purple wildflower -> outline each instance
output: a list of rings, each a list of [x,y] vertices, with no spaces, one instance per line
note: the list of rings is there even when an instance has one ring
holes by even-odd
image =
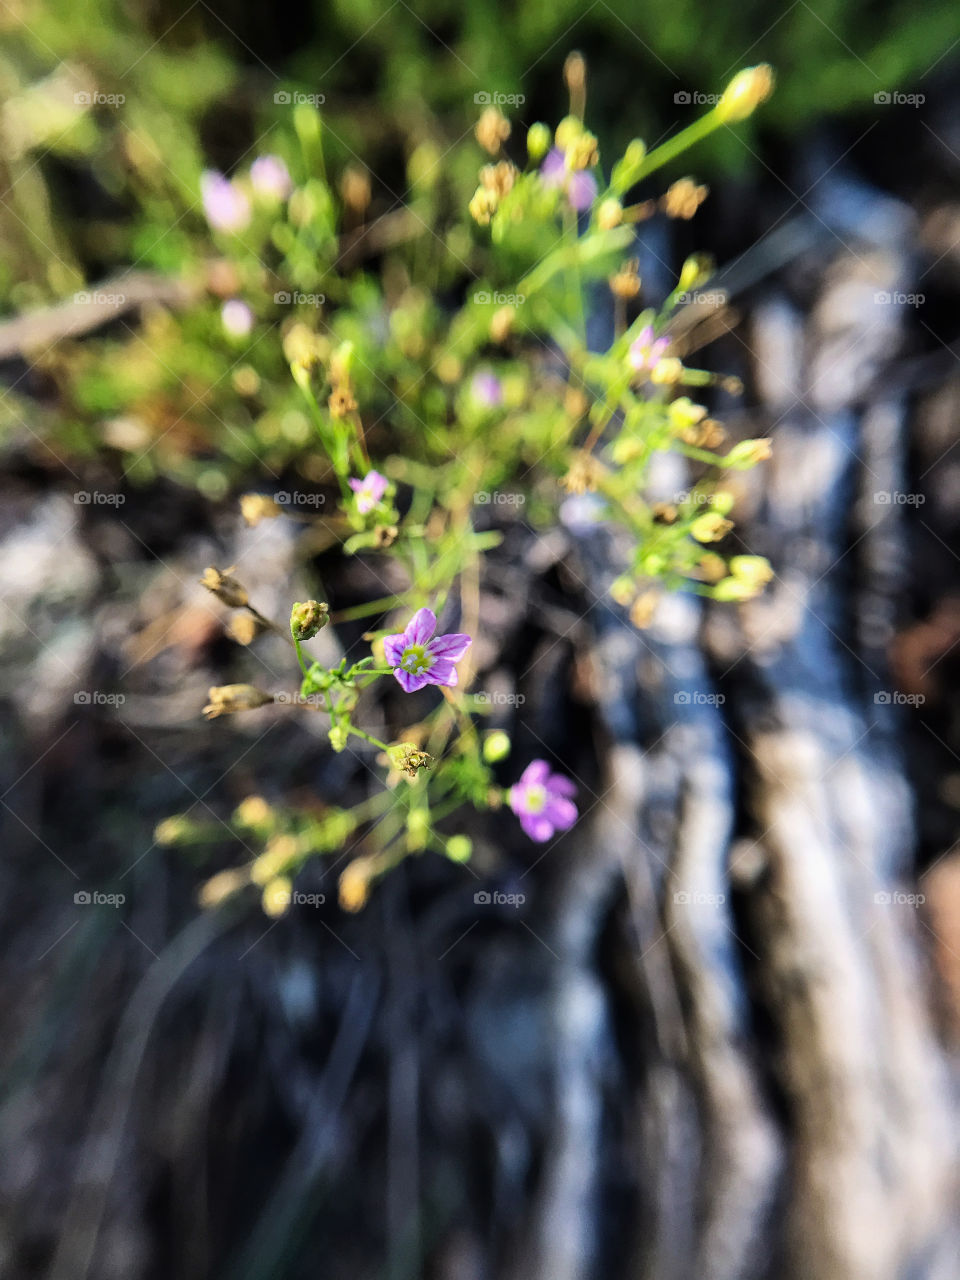
[[[201,176],[201,190],[204,209],[207,220],[213,229],[228,232],[239,232],[246,228],[250,220],[251,213],[249,200],[241,190],[221,173],[215,170],[206,170]]]
[[[535,841],[544,842],[552,838],[557,830],[564,831],[573,826],[579,814],[572,798],[577,792],[574,783],[563,775],[551,773],[549,764],[541,759],[533,761],[524,771],[519,780],[509,790],[509,806],[518,817],[524,832]]]
[[[503,400],[503,389],[500,381],[491,371],[479,371],[474,376],[471,382],[471,394],[475,402],[484,409],[492,409],[501,405]]]
[[[270,199],[285,200],[294,186],[285,162],[278,156],[269,154],[258,157],[252,164],[250,170],[250,178],[254,191],[259,195]]]
[[[356,503],[358,512],[363,515],[367,514],[375,508],[382,498],[387,488],[387,479],[375,470],[371,470],[362,480],[350,478],[349,482],[350,488],[357,494]]]
[[[629,348],[628,361],[632,368],[638,371],[651,371],[665,354],[670,344],[669,338],[665,337],[655,338],[653,327],[648,325],[643,328]]]
[[[546,156],[541,166],[540,173],[541,178],[548,187],[559,187],[563,189],[571,206],[578,212],[590,207],[597,196],[597,182],[588,170],[571,170],[567,167],[564,150],[553,148]]]
[[[429,608],[422,608],[413,615],[404,632],[387,637],[384,642],[384,650],[387,661],[394,669],[393,673],[405,692],[414,692],[429,684],[452,687],[458,684],[458,675],[454,665],[465,653],[472,641],[470,635],[454,633],[434,637],[437,621],[435,614]]]
[[[239,338],[247,336],[251,332],[254,321],[253,313],[246,303],[238,299],[230,299],[224,303],[221,312],[221,322],[226,333],[231,336]]]

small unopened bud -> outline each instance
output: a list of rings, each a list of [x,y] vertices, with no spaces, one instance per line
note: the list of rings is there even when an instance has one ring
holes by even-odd
[[[495,191],[481,185],[477,189],[468,206],[469,213],[479,225],[484,226],[488,225],[498,206],[498,197]]]
[[[360,911],[365,905],[369,897],[370,885],[376,869],[375,861],[370,857],[356,859],[345,868],[339,879],[339,902],[342,909],[351,913]]]
[[[445,850],[448,857],[455,862],[467,862],[472,855],[472,841],[465,835],[458,834],[450,837],[446,843]]]
[[[271,918],[280,918],[289,910],[292,893],[292,882],[289,877],[279,876],[265,885],[262,895],[261,902],[264,913]]]
[[[586,63],[582,54],[577,51],[573,51],[566,57],[563,68],[564,80],[571,95],[581,94],[585,88],[586,78]]]
[[[732,522],[726,519],[716,512],[710,511],[703,514],[693,521],[690,530],[691,535],[699,542],[706,543],[720,541],[732,527]]]
[[[292,607],[290,622],[291,632],[295,640],[304,641],[312,639],[327,623],[329,619],[329,607],[327,603],[314,600],[296,603]]]
[[[669,356],[659,359],[650,372],[649,376],[651,382],[661,385],[674,385],[682,381],[684,370],[681,362],[678,358]]]
[[[497,154],[500,149],[502,142],[509,138],[511,131],[511,125],[496,106],[487,106],[483,112],[475,128],[475,136],[482,147],[491,155]]]
[[[654,588],[641,593],[633,603],[629,615],[631,623],[638,629],[645,629],[652,621],[660,599],[660,593]]]
[[[505,341],[512,329],[514,318],[514,309],[508,305],[499,308],[494,314],[490,323],[490,335],[492,340],[499,344]]]
[[[222,715],[255,709],[274,701],[274,697],[248,684],[235,684],[210,688],[208,694],[208,703],[203,709],[204,716],[210,720]]]
[[[248,884],[248,876],[245,870],[237,869],[227,869],[214,875],[203,884],[198,895],[198,899],[201,906],[207,909],[215,908]]]
[[[729,566],[732,576],[741,582],[761,587],[767,584],[773,577],[773,569],[765,557],[753,555],[741,555],[732,557]]]
[[[770,459],[772,452],[771,442],[767,439],[750,439],[742,441],[735,445],[725,457],[724,462],[727,467],[736,470],[746,470],[751,468],[759,462]]]
[[[726,123],[736,122],[746,118],[763,102],[772,94],[774,86],[774,76],[772,68],[766,63],[740,71],[731,81],[715,108],[717,116]]]
[[[389,746],[386,753],[391,766],[395,769],[413,779],[417,777],[420,770],[428,768],[432,762],[432,757],[412,743],[403,742]]]
[[[328,738],[332,748],[335,752],[340,753],[346,749],[349,734],[346,726],[340,723],[336,723],[331,725],[328,731]]]
[[[508,757],[511,750],[511,742],[507,733],[501,730],[494,730],[486,735],[483,742],[482,752],[484,761],[488,763],[496,763]]]
[[[232,575],[233,567],[221,571],[213,567],[207,567],[199,583],[204,586],[224,604],[232,608],[242,608],[248,604],[248,596],[246,590]]]
[[[244,612],[239,612],[231,615],[227,628],[228,633],[235,642],[244,646],[249,646],[264,629],[263,624],[251,614]]]
[[[376,525],[373,531],[373,545],[378,548],[385,548],[391,546],[396,540],[399,535],[399,528],[395,525]]]
[[[614,580],[609,589],[611,596],[617,604],[625,607],[631,604],[636,594],[636,584],[629,576],[621,576]]]
[[[528,131],[526,140],[528,154],[532,162],[536,163],[543,158],[550,146],[551,137],[548,125],[541,123],[535,123]]]
[[[683,178],[671,184],[661,201],[662,208],[668,217],[688,220],[693,217],[702,202],[706,199],[708,188],[703,185],[697,185],[689,178]]]
[[[609,230],[621,225],[623,214],[623,207],[619,201],[611,197],[601,202],[597,211],[597,225],[602,230]]]
[[[174,845],[189,839],[195,829],[186,815],[174,815],[161,821],[154,830],[154,842],[159,845]]]
[[[252,795],[245,798],[233,813],[232,821],[237,825],[245,827],[256,827],[267,823],[272,819],[274,811],[262,796]]]
[[[241,513],[246,523],[251,527],[255,527],[264,519],[272,519],[281,515],[282,509],[275,500],[265,495],[253,493],[249,493],[240,496],[240,503]]]
[[[340,189],[345,205],[354,212],[358,214],[363,214],[369,205],[371,198],[371,186],[369,176],[366,171],[351,165],[344,172],[340,182]]]
[[[358,409],[358,404],[349,384],[339,384],[333,388],[328,400],[328,408],[332,417],[337,420],[341,420]]]

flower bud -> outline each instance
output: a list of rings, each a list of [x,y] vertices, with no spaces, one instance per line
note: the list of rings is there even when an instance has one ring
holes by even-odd
[[[547,125],[542,123],[535,123],[529,128],[526,139],[528,155],[533,163],[538,163],[549,149],[551,140],[550,131]]]
[[[472,841],[465,835],[458,834],[450,837],[446,843],[445,850],[448,857],[454,862],[465,862],[470,859],[472,852]]]
[[[428,768],[432,762],[432,757],[412,743],[403,742],[389,747],[386,753],[391,766],[399,772],[405,773],[408,777],[415,779],[418,775],[419,770]]]
[[[214,875],[201,886],[198,896],[198,900],[201,906],[208,909],[215,908],[248,884],[248,875],[244,869],[228,869]]]
[[[699,542],[708,543],[721,540],[732,527],[732,522],[726,519],[714,511],[709,511],[696,518],[692,523],[690,530],[691,536]]]
[[[203,709],[204,716],[211,720],[221,715],[255,709],[274,701],[274,697],[248,684],[236,684],[210,688],[208,694],[208,703]]]
[[[224,604],[232,608],[242,608],[248,604],[248,596],[246,590],[237,580],[232,577],[232,567],[222,571],[212,567],[207,567],[200,582],[204,586]]]
[[[602,230],[609,230],[621,225],[623,214],[623,207],[618,200],[610,198],[601,202],[597,210],[597,225]]]
[[[770,458],[772,453],[772,447],[769,439],[749,439],[737,443],[724,458],[724,465],[735,470],[746,470],[751,468],[759,462]]]
[[[287,876],[278,876],[265,885],[262,895],[261,902],[264,913],[271,918],[281,918],[289,909],[292,892],[292,881]]]
[[[255,527],[264,519],[272,519],[278,517],[281,513],[282,509],[275,500],[265,495],[255,493],[241,494],[240,501],[241,514],[248,526]]]
[[[351,913],[360,911],[365,905],[369,896],[370,885],[376,868],[375,861],[367,856],[356,859],[347,866],[341,874],[339,882],[339,901],[342,909]]]
[[[741,71],[731,80],[715,109],[718,118],[727,123],[736,122],[746,118],[763,102],[770,97],[774,87],[774,74],[769,64],[761,64]]]
[[[474,131],[478,142],[490,155],[496,155],[500,149],[502,142],[509,138],[511,131],[511,125],[496,106],[488,106],[482,113]]]
[[[482,751],[484,761],[488,763],[496,763],[506,758],[510,753],[512,744],[508,734],[501,730],[494,730],[484,736]]]
[[[294,603],[291,611],[290,626],[293,638],[298,641],[306,641],[312,639],[327,623],[329,619],[329,607],[327,603],[314,600],[303,602]]]

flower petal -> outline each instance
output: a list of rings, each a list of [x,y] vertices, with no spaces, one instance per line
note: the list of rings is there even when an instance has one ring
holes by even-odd
[[[531,785],[545,786],[550,772],[550,767],[547,761],[538,759],[531,762],[520,776],[519,787],[524,788]]]
[[[428,672],[423,672],[416,674],[406,671],[398,667],[394,672],[395,677],[405,691],[411,693],[422,689],[430,680],[430,676]]]
[[[552,826],[560,830],[566,830],[573,826],[578,816],[578,810],[571,800],[549,794],[542,814]]]
[[[435,657],[456,661],[463,657],[472,640],[469,635],[462,633],[449,633],[434,638],[427,645],[427,651]]]
[[[384,639],[384,652],[386,660],[391,667],[399,667],[405,646],[405,637],[403,633],[393,635],[389,636]]]
[[[360,492],[364,487],[365,481],[354,478],[350,478],[348,481],[349,487],[355,492]]]
[[[422,608],[413,615],[404,632],[407,645],[416,645],[425,646],[435,632],[437,622],[435,614],[429,608]]]
[[[570,204],[576,210],[581,211],[589,207],[593,202],[597,194],[597,184],[592,174],[585,170],[581,170],[571,173],[567,193]]]
[[[559,774],[553,774],[547,781],[546,786],[548,793],[555,795],[567,797],[572,797],[576,795],[577,789],[576,785],[570,779],[563,775]]]
[[[532,839],[538,842],[544,842],[550,839],[553,834],[554,830],[549,820],[543,814],[533,815],[524,813],[519,815],[521,825],[526,834]]]
[[[452,661],[446,658],[436,658],[426,675],[429,683],[452,688],[458,684],[458,674]]]

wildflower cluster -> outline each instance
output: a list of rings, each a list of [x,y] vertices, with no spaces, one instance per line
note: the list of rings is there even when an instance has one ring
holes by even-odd
[[[694,217],[707,192],[689,176],[671,183],[660,197],[629,201],[634,188],[700,138],[749,114],[773,88],[769,67],[741,71],[707,116],[652,151],[636,139],[606,173],[598,140],[584,125],[585,70],[580,59],[566,68],[572,108],[554,131],[538,123],[527,131],[523,157],[510,121],[494,106],[483,111],[474,131],[481,159],[472,196],[463,192],[462,217],[433,238],[450,250],[436,259],[434,246],[390,260],[376,280],[357,267],[365,238],[381,245],[416,232],[387,218],[365,221],[373,196],[366,176],[349,169],[341,181],[339,203],[326,175],[320,118],[311,108],[297,108],[293,119],[301,148],[301,174],[276,156],[262,156],[240,178],[208,173],[201,180],[204,214],[225,255],[220,287],[246,281],[246,294],[223,299],[222,326],[232,340],[250,339],[273,316],[281,338],[261,345],[286,359],[299,409],[280,391],[271,410],[307,427],[296,467],[333,497],[323,510],[324,538],[347,554],[389,558],[394,594],[341,610],[325,600],[296,603],[284,627],[258,611],[232,569],[207,569],[202,583],[233,613],[229,632],[244,645],[269,629],[286,636],[300,666],[299,689],[283,694],[240,684],[210,689],[207,716],[267,708],[324,715],[331,749],[366,754],[385,771],[385,790],[349,810],[331,810],[323,820],[282,818],[265,801],[250,800],[241,817],[263,841],[263,851],[248,867],[213,877],[203,899],[215,903],[252,883],[261,889],[265,911],[280,914],[297,871],[309,857],[355,842],[358,852],[340,874],[340,902],[349,911],[363,906],[373,882],[403,856],[432,850],[460,862],[471,856],[471,838],[454,827],[463,808],[511,810],[530,839],[545,843],[577,820],[574,783],[537,759],[511,781],[501,777],[511,742],[504,728],[482,729],[487,707],[472,692],[471,644],[482,623],[461,588],[501,533],[476,515],[485,495],[524,474],[541,501],[555,500],[571,528],[607,520],[628,533],[626,558],[610,592],[638,628],[651,624],[664,590],[687,590],[722,601],[745,602],[762,590],[772,573],[763,558],[724,553],[736,497],[717,477],[752,467],[770,454],[766,440],[727,441],[727,430],[702,402],[718,384],[733,392],[737,381],[690,365],[684,299],[711,276],[703,258],[687,260],[666,300],[648,300],[633,251],[645,219]],[[360,617],[373,620],[363,657],[320,661],[306,649],[324,629]],[[428,150],[410,159],[411,209],[428,226],[440,218],[438,156]],[[685,460],[690,482],[671,502],[650,494],[652,463],[666,453]],[[592,350],[587,340],[587,299],[607,287],[616,330],[607,350]],[[282,517],[284,508],[265,494],[245,493],[240,508],[249,525]],[[269,278],[252,265],[247,237],[282,254]],[[308,298],[279,322],[264,285],[284,284],[273,298]],[[411,704],[408,717],[377,693],[396,685]],[[382,739],[367,729],[373,708],[397,732]],[[260,397],[263,380],[250,365],[249,396]],[[458,309],[439,302],[440,292],[463,297]],[[177,843],[192,839],[189,824],[174,833]]]

